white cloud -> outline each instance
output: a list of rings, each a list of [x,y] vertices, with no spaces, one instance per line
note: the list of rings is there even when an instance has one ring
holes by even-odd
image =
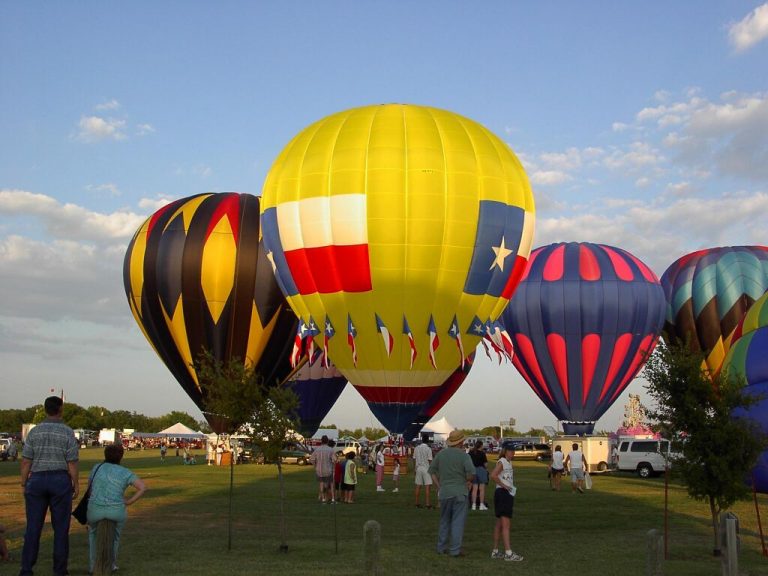
[[[115,99],[110,100],[99,104],[95,106],[95,110],[100,111],[107,111],[116,110],[121,107],[120,103]]]
[[[145,123],[136,125],[136,136],[142,136],[150,134],[156,132],[155,128],[151,124]]]
[[[104,118],[97,116],[82,116],[78,125],[77,139],[84,142],[93,142],[110,139],[113,140],[123,140],[127,137],[123,131],[126,124],[124,120],[109,118]]]
[[[740,21],[733,24],[729,27],[728,33],[728,37],[731,44],[737,52],[742,52],[747,50],[762,41],[768,38],[768,2],[756,8]]]
[[[635,186],[638,188],[645,188],[649,186],[651,181],[648,177],[639,177],[635,182]]]
[[[49,234],[55,238],[74,240],[103,241],[129,239],[146,217],[127,211],[119,211],[108,214],[97,213],[71,203],[61,203],[52,197],[21,190],[0,189],[0,214],[15,216],[31,216],[40,220]]]
[[[636,141],[629,145],[628,149],[616,149],[606,156],[603,161],[603,165],[612,170],[628,170],[632,171],[660,166],[665,160],[664,156],[648,142]]]
[[[162,196],[153,199],[147,198],[143,198],[139,200],[138,206],[143,210],[153,213],[174,200],[173,198]]]
[[[113,183],[104,183],[106,184],[94,185],[88,185],[84,188],[90,192],[96,193],[96,195],[104,195],[114,197],[120,196],[121,193],[117,186]]]
[[[720,245],[765,244],[764,216],[768,211],[768,192],[753,193],[726,194],[710,199],[672,197],[670,201],[658,200],[626,201],[603,199],[597,204],[578,211],[565,209],[560,212],[566,216],[537,218],[536,246],[565,241],[588,241],[604,243],[625,248],[645,262],[659,275],[677,258],[693,250]]]
[[[572,179],[569,175],[561,171],[553,170],[538,170],[530,173],[529,178],[532,184],[544,186],[552,186],[562,184]]]
[[[676,196],[685,196],[689,195],[693,190],[692,185],[688,182],[680,182],[676,183],[671,183],[667,185],[667,191]]]

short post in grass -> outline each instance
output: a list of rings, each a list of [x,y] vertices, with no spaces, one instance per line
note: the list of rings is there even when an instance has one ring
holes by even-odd
[[[368,576],[378,576],[383,573],[381,568],[380,561],[381,527],[377,521],[373,520],[369,520],[364,525],[364,544],[365,574]]]
[[[662,534],[656,529],[652,529],[647,532],[646,553],[646,576],[663,576],[664,547]]]
[[[729,512],[722,515],[720,521],[720,533],[722,554],[721,559],[723,576],[738,576],[739,572],[738,568],[739,538],[739,522],[738,517],[734,514]]]

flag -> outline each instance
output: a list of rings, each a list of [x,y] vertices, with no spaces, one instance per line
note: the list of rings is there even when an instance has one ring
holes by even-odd
[[[330,368],[330,359],[328,353],[328,348],[329,340],[335,335],[335,331],[331,323],[330,318],[326,316],[324,333],[323,352],[322,364],[324,368]]]
[[[496,321],[495,324],[498,335],[502,345],[502,348],[508,360],[511,361],[514,354],[514,348],[512,340],[505,328],[500,322]]]
[[[297,327],[297,331],[295,335],[293,348],[290,356],[290,360],[292,368],[295,368],[301,358],[302,352],[304,335],[306,331],[306,324],[300,319]]]
[[[366,292],[372,289],[368,242],[366,209],[367,199],[365,194],[338,194],[329,196],[319,196],[280,203],[275,207],[266,209],[262,215],[262,231],[267,255],[273,265],[278,283],[287,296],[343,292]],[[318,214],[327,214],[331,216],[328,225],[302,226],[304,220],[316,222]]]
[[[455,314],[448,332],[449,336],[455,340],[460,354],[461,368],[463,370],[465,366],[465,358],[463,346],[461,339],[460,330],[458,324],[456,315]]]
[[[473,252],[463,291],[468,294],[479,295],[487,294],[494,297],[510,298],[514,289],[525,270],[527,258],[519,256],[520,251],[527,255],[527,244],[532,236],[533,214],[526,212],[523,208],[496,201],[481,200]]]
[[[353,364],[356,368],[357,356],[356,345],[355,340],[357,333],[356,329],[352,322],[351,316],[348,313],[348,343],[351,349],[352,355]]]
[[[495,331],[492,324],[489,319],[485,324],[485,335],[484,337],[485,341],[489,342],[491,346],[497,355],[499,364],[501,364],[503,353],[503,349],[501,346],[501,342],[497,339]]]
[[[392,351],[394,342],[393,337],[388,330],[379,316],[376,313],[375,316],[377,326],[377,330],[382,336],[384,346],[388,356],[391,356]]]
[[[439,345],[439,340],[434,322],[432,315],[430,315],[430,319],[428,328],[429,342],[429,355],[430,361],[433,366],[433,368],[437,369],[435,354],[437,349]]]
[[[309,324],[307,326],[306,333],[305,337],[309,339],[307,350],[308,360],[309,365],[312,366],[317,358],[315,347],[314,336],[318,335],[320,331],[312,317],[310,316]]]
[[[417,356],[417,352],[413,335],[406,319],[405,314],[403,317],[403,333],[408,337],[410,349],[410,367],[412,370],[415,359]]]

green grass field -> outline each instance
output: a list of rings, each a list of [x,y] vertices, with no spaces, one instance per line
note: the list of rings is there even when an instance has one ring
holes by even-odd
[[[363,573],[363,524],[374,519],[381,523],[383,574],[444,575],[458,574],[599,575],[644,575],[646,531],[663,527],[663,479],[642,480],[630,475],[595,475],[593,490],[583,495],[572,494],[567,483],[559,494],[549,490],[545,464],[519,461],[516,466],[517,502],[512,532],[513,548],[526,559],[514,564],[489,558],[494,520],[492,512],[469,512],[464,542],[468,557],[456,559],[436,555],[435,546],[439,512],[414,507],[411,474],[401,477],[400,493],[375,493],[373,474],[361,475],[356,504],[321,505],[317,500],[317,488],[312,468],[286,465],[289,552],[279,552],[279,502],[276,466],[242,465],[235,469],[234,534],[232,551],[227,551],[228,468],[182,465],[181,458],[170,457],[161,465],[157,451],[126,454],[124,462],[147,482],[151,491],[130,510],[119,557],[120,574],[127,576],[293,574],[344,576]],[[665,575],[720,575],[719,561],[713,558],[707,506],[689,499],[681,487],[673,484],[670,491],[670,556]],[[13,562],[0,564],[0,574],[17,574],[24,527],[23,497],[18,478],[19,463],[0,462],[0,521],[7,526]],[[768,558],[762,557],[754,506],[752,501],[738,504],[733,511],[740,517],[742,542],[740,566],[742,575],[768,574]],[[71,531],[70,574],[83,576],[87,571],[87,537],[85,528],[74,522]],[[51,574],[51,531],[45,528],[36,574]],[[84,490],[88,470],[102,457],[100,449],[81,450],[81,482]],[[761,511],[768,522],[768,497],[760,497]],[[385,478],[385,485],[391,488],[391,478]]]

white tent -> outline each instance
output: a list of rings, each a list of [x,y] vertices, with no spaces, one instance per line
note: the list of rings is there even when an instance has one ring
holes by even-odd
[[[158,434],[174,437],[180,437],[193,435],[196,436],[203,436],[202,432],[197,432],[185,425],[179,422],[159,432]]]
[[[422,432],[432,432],[435,436],[435,440],[445,441],[450,433],[456,428],[446,420],[448,419],[444,417],[440,419],[428,422],[422,429]]]

